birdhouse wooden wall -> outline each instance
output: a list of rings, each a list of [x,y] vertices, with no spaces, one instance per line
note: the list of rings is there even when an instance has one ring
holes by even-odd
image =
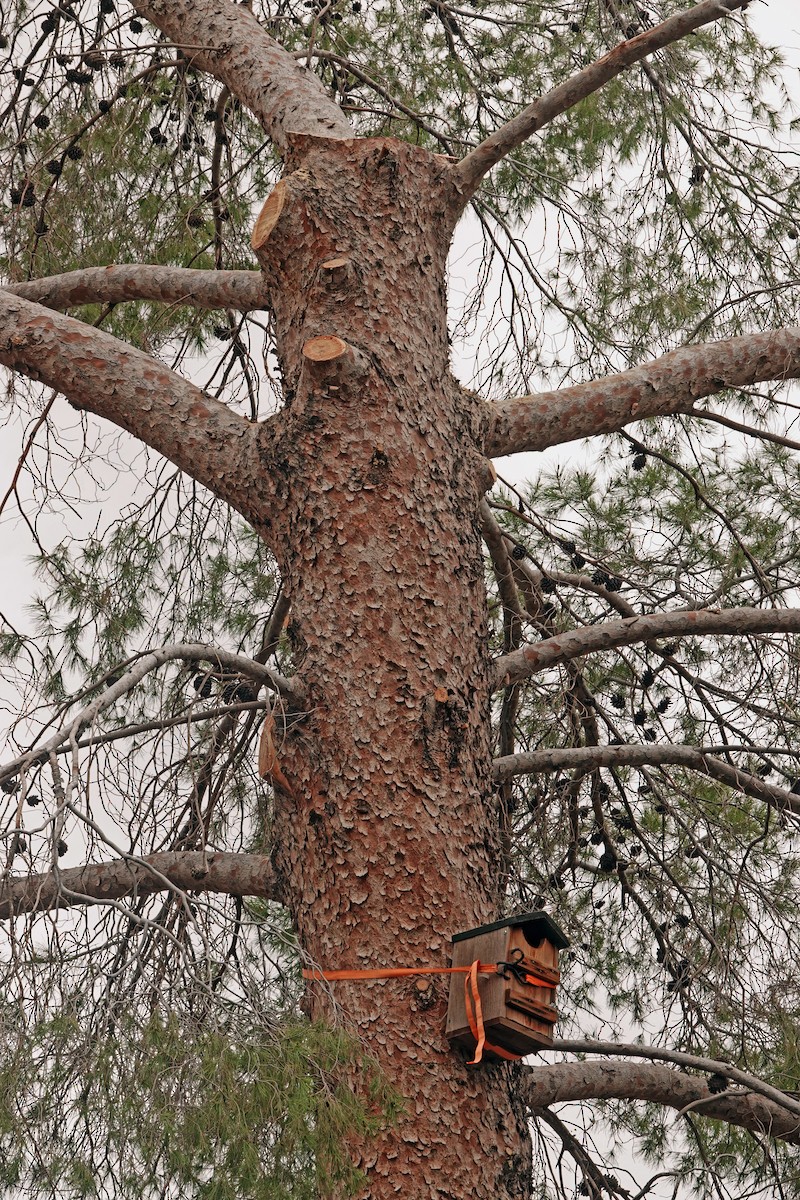
[[[477,975],[478,987],[487,1043],[484,1054],[491,1054],[491,1046],[497,1046],[513,1054],[526,1054],[550,1046],[558,1014],[555,1004],[559,978],[559,951],[569,945],[568,939],[547,913],[536,911],[456,934],[453,939],[453,967],[469,967],[476,959],[487,965],[508,964],[497,973]],[[446,1035],[451,1042],[474,1052],[476,1042],[467,1014],[463,974],[453,974],[451,979]]]

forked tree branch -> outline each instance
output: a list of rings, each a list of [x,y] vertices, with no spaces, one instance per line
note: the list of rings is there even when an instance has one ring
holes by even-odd
[[[245,656],[200,643],[172,644],[151,650],[138,659],[114,682],[105,688],[85,707],[45,742],[0,766],[0,781],[13,778],[37,763],[45,761],[62,746],[69,742],[74,745],[80,733],[90,728],[100,714],[126,695],[148,675],[168,662],[181,661],[192,663],[203,662],[212,663],[214,667],[252,679],[279,692],[294,706],[301,707],[304,699],[304,689],[298,681],[288,679]]]
[[[126,264],[79,269],[61,274],[3,286],[4,291],[54,309],[62,310],[81,305],[96,303],[114,304],[129,301],[149,301],[173,305],[185,305],[202,309],[228,309],[243,312],[267,308],[269,304],[263,274],[258,271],[237,270],[225,271],[202,270],[147,264]]]
[[[683,610],[645,615],[569,630],[535,644],[528,644],[509,654],[499,657],[495,662],[494,689],[511,684],[546,669],[590,653],[604,651],[663,637],[667,638],[706,635],[738,635],[800,632],[800,609],[774,609],[764,610],[743,607],[724,610]]]
[[[85,906],[128,897],[139,899],[170,888],[183,892],[206,892],[280,900],[274,872],[268,857],[263,855],[208,852],[166,852],[139,858],[125,858],[99,863],[92,863],[66,870],[22,877],[7,876],[0,881],[0,921],[21,915],[77,906]]]
[[[668,1048],[636,1043],[623,1043],[584,1039],[555,1039],[552,1045],[552,1050],[583,1054],[598,1054],[616,1057],[622,1056],[657,1061],[720,1075],[770,1100],[794,1115],[795,1119],[800,1119],[800,1099],[792,1093],[788,1093],[768,1083],[764,1080],[725,1061]]]
[[[651,1102],[682,1111],[692,1106],[693,1114],[721,1120],[759,1134],[764,1134],[796,1144],[800,1141],[800,1117],[786,1107],[751,1090],[729,1089],[717,1094],[710,1092],[706,1079],[686,1074],[658,1063],[626,1062],[587,1062],[583,1061],[529,1068],[521,1080],[525,1102],[534,1111],[556,1103],[608,1099]]]
[[[135,0],[133,6],[137,13],[147,19],[178,47],[192,64],[221,80],[254,115],[281,154],[285,151],[292,134],[305,134],[320,137],[347,138],[353,136],[353,130],[340,107],[328,97],[320,80],[266,33],[247,6],[226,0]]]
[[[528,451],[538,451],[584,437],[615,432],[632,423],[649,417],[690,413],[696,400],[729,388],[739,388],[766,381],[778,381],[800,378],[800,328],[792,327],[710,343],[683,347],[630,371],[546,393],[511,399],[492,406],[486,453],[492,457]]]
[[[474,195],[486,174],[504,157],[551,121],[597,91],[626,69],[657,51],[684,38],[694,30],[746,7],[751,0],[704,0],[688,10],[677,14],[651,29],[645,31],[613,48],[610,52],[529,105],[468,154],[452,171],[465,203]]]
[[[83,322],[0,290],[0,363],[31,378],[55,388],[76,407],[108,419],[172,461],[177,466],[247,517],[249,496],[269,491],[270,479],[256,453],[257,427],[152,357]]]
[[[520,774],[536,774],[560,771],[593,771],[603,767],[631,766],[636,768],[675,765],[703,774],[781,810],[800,815],[800,795],[771,785],[758,776],[738,768],[701,748],[682,745],[605,745],[543,750],[504,756],[494,760],[493,769],[495,781],[502,782]]]

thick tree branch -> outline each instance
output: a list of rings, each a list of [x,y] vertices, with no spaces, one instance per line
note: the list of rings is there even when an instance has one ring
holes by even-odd
[[[35,380],[43,382],[65,395],[75,406],[107,419],[153,448],[247,517],[250,497],[269,491],[269,479],[255,453],[256,427],[147,354],[89,325],[0,290],[0,363]]]
[[[292,134],[345,138],[353,136],[353,130],[339,106],[328,97],[319,79],[267,34],[246,6],[225,0],[135,0],[134,9],[158,28],[181,50],[193,65],[214,75],[252,112],[281,154],[285,151]]]
[[[274,871],[267,855],[191,852],[166,852],[139,858],[135,857],[90,864],[62,871],[19,877],[8,876],[0,881],[0,921],[24,914],[93,904],[130,897],[138,899],[170,888],[184,892],[209,892],[240,896],[254,896],[272,900],[280,899]]]
[[[772,609],[734,608],[726,610],[684,610],[640,616],[569,630],[535,644],[529,644],[496,660],[494,687],[499,688],[528,677],[538,672],[589,653],[604,651],[662,637],[670,638],[683,636],[800,633],[800,609]]]
[[[501,783],[516,775],[546,773],[560,771],[593,771],[603,767],[653,767],[665,765],[675,765],[707,775],[742,793],[752,796],[779,809],[800,815],[800,796],[787,790],[773,786],[758,776],[738,768],[704,749],[681,745],[604,745],[542,750],[505,756],[495,759],[493,764],[494,778]]]
[[[294,706],[301,707],[304,699],[304,690],[298,681],[287,679],[249,658],[200,643],[188,643],[164,646],[150,651],[140,657],[119,679],[99,693],[91,703],[81,710],[44,743],[28,751],[0,767],[0,781],[14,777],[34,764],[44,761],[68,741],[74,744],[80,732],[91,727],[99,714],[121,699],[144,679],[146,675],[171,661],[208,662],[228,672],[242,675],[278,691]]]
[[[720,1075],[770,1100],[800,1119],[800,1099],[768,1083],[759,1077],[740,1069],[725,1061],[671,1049],[644,1044],[610,1042],[591,1039],[555,1039],[552,1049],[572,1053],[631,1057],[663,1062]]]
[[[659,1104],[681,1110],[693,1105],[695,1114],[724,1121],[760,1134],[766,1134],[795,1144],[800,1142],[800,1116],[785,1106],[749,1090],[727,1090],[717,1094],[710,1092],[706,1079],[689,1075],[658,1063],[624,1062],[564,1062],[556,1065],[531,1067],[521,1081],[526,1102],[533,1111],[555,1103],[605,1099],[639,1100]]]
[[[551,392],[516,398],[492,406],[486,452],[491,457],[538,450],[590,436],[617,431],[630,424],[648,417],[689,413],[697,399],[730,388],[746,387],[759,382],[800,378],[800,328],[791,327],[705,344],[683,347],[630,371]]]
[[[474,195],[482,179],[500,160],[555,118],[573,107],[631,66],[655,52],[681,40],[694,30],[746,7],[750,0],[705,0],[687,11],[682,12],[622,43],[605,55],[531,104],[484,141],[455,167],[453,173],[465,202]]]
[[[141,300],[206,309],[224,308],[244,312],[269,307],[263,274],[258,271],[235,270],[227,271],[199,270],[147,264],[124,264],[80,269],[62,274],[3,286],[5,292],[39,303],[48,308],[63,310],[75,306],[94,303],[116,303]]]

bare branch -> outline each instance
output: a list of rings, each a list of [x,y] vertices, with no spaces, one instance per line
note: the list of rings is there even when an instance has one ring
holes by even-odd
[[[549,579],[599,596],[606,604],[615,609],[624,617],[636,615],[636,610],[617,592],[608,590],[603,584],[597,583],[588,574],[564,571],[548,565],[546,574]],[[516,577],[523,576],[536,588],[540,588],[544,573],[523,559],[512,559],[514,573]],[[522,518],[526,523],[532,523],[529,518],[518,513],[508,505],[493,502],[490,507],[502,511],[513,513],[516,519]],[[503,540],[510,551],[517,542],[509,533],[503,532]],[[530,612],[532,620],[534,614]]]
[[[244,312],[269,307],[263,274],[258,271],[235,270],[227,271],[200,270],[148,264],[124,264],[80,269],[62,274],[3,286],[6,292],[38,303],[48,308],[64,310],[79,305],[94,303],[116,303],[141,300],[206,309],[224,308]]]
[[[228,671],[243,675],[278,691],[294,705],[300,707],[304,697],[304,690],[298,681],[287,679],[249,658],[200,643],[188,643],[166,646],[152,650],[142,656],[115,682],[104,690],[87,706],[43,744],[28,751],[0,767],[0,781],[14,777],[21,771],[46,759],[68,741],[74,741],[82,730],[89,728],[101,713],[132,690],[145,676],[170,661],[210,662]]]
[[[515,584],[511,558],[507,548],[504,534],[497,522],[487,501],[482,498],[480,506],[480,514],[483,537],[491,556],[503,608],[521,622],[523,615],[518,592]]]
[[[514,453],[540,450],[584,437],[617,431],[647,417],[691,413],[696,399],[730,388],[741,388],[760,382],[800,378],[800,328],[790,327],[711,343],[683,347],[630,371],[552,392],[510,399],[492,407],[486,453],[494,457]]]
[[[353,130],[339,106],[328,97],[320,80],[268,35],[245,5],[236,5],[227,0],[136,0],[134,9],[158,28],[183,52],[192,65],[215,76],[253,113],[280,153],[284,153],[293,133],[320,137],[347,138],[353,136]]]
[[[171,887],[182,892],[209,892],[240,896],[255,896],[272,900],[280,899],[274,872],[268,856],[249,854],[189,852],[167,852],[140,858],[123,858],[101,863],[88,864],[68,870],[20,877],[7,876],[0,881],[0,921],[24,914],[101,903],[128,897],[139,899]]]
[[[773,786],[758,776],[738,768],[702,748],[680,745],[607,745],[541,750],[496,758],[493,764],[494,778],[500,782],[521,774],[534,774],[561,771],[593,771],[603,767],[631,766],[636,767],[675,765],[707,775],[743,793],[754,797],[779,809],[800,815],[800,796],[787,790]]]
[[[788,1111],[786,1105],[777,1103],[749,1090],[727,1090],[719,1094],[711,1093],[705,1079],[691,1076],[658,1063],[563,1062],[556,1065],[533,1067],[521,1081],[526,1104],[534,1110],[556,1103],[603,1099],[617,1099],[646,1101],[682,1110],[693,1104],[698,1115],[725,1121],[730,1124],[787,1141],[794,1144],[800,1142],[800,1116]]]
[[[269,701],[255,701],[232,704],[222,704],[197,711],[189,709],[172,716],[145,722],[121,726],[100,734],[86,736],[78,739],[75,745],[64,745],[52,752],[58,755],[71,754],[76,749],[85,749],[135,737],[152,732],[160,732],[180,725],[185,728],[200,722],[213,720],[219,717],[240,716],[244,713],[264,713],[271,705]]]
[[[760,440],[770,442],[794,450],[800,450],[800,442],[768,430],[758,428],[717,413],[702,409],[692,409],[689,414],[698,419],[709,421]]]
[[[548,1108],[534,1110],[535,1118],[549,1125],[558,1136],[564,1148],[570,1155],[583,1174],[585,1187],[581,1189],[581,1195],[585,1191],[587,1195],[591,1195],[594,1200],[601,1200],[604,1194],[613,1195],[609,1190],[607,1177],[594,1161],[583,1145],[560,1118]]]
[[[604,651],[657,638],[707,635],[732,635],[800,632],[800,609],[772,609],[764,610],[744,607],[725,610],[683,610],[639,616],[566,631],[536,644],[529,644],[496,660],[494,685],[496,689],[530,676],[538,672],[589,653]]]
[[[455,167],[453,173],[465,202],[473,196],[484,177],[500,160],[551,121],[597,91],[629,67],[655,52],[681,40],[694,30],[746,7],[750,0],[705,0],[687,11],[682,12],[622,43],[583,70],[526,107],[523,111],[482,142]]]
[[[89,325],[0,290],[0,363],[35,380],[44,382],[66,396],[74,406],[108,419],[146,443],[247,517],[249,497],[270,487],[269,476],[255,454],[256,427],[147,354]]]

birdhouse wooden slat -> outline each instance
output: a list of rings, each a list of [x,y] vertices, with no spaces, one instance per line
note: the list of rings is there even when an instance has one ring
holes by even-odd
[[[519,1056],[546,1048],[552,1043],[552,1031],[558,1017],[555,1001],[560,975],[558,968],[559,951],[569,945],[568,939],[548,914],[538,911],[521,915],[456,934],[453,938],[453,967],[467,967],[477,959],[483,964],[499,964],[497,974],[480,974],[477,979],[487,1043],[485,1054],[490,1054],[493,1045]],[[451,1042],[473,1052],[477,1043],[467,1016],[463,975],[454,974],[451,979],[446,1035]]]

